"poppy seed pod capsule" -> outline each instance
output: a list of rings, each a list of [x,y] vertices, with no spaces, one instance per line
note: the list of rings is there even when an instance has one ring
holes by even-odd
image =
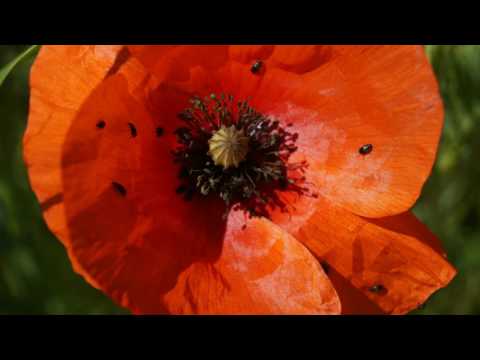
[[[220,165],[227,169],[230,167],[236,167],[245,159],[248,152],[248,146],[249,138],[244,134],[243,130],[237,130],[234,125],[227,127],[223,126],[216,132],[215,132],[209,141],[209,153],[215,164]]]

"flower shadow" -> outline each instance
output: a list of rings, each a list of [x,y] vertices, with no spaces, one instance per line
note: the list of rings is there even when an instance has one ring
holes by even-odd
[[[74,263],[80,265],[76,268],[87,281],[95,279],[93,284],[109,294],[117,303],[139,313],[167,313],[164,298],[174,289],[182,274],[188,274],[199,263],[212,267],[221,254],[226,226],[226,221],[223,216],[225,209],[223,202],[212,199],[196,197],[188,201],[175,192],[178,185],[178,167],[172,162],[171,150],[173,142],[166,125],[166,134],[159,138],[155,131],[158,124],[139,102],[130,95],[125,78],[121,74],[109,76],[86,100],[69,128],[63,148],[62,165],[63,195],[68,236],[66,245]],[[131,123],[135,124],[134,137],[131,130]],[[105,125],[98,128],[99,119]]]

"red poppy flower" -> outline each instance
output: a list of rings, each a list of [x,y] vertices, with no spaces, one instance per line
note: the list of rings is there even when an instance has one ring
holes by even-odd
[[[437,238],[409,211],[419,196],[434,161],[444,116],[436,80],[421,46],[44,46],[32,68],[30,115],[24,140],[25,158],[32,184],[49,227],[65,246],[75,270],[89,282],[135,313],[221,313],[246,314],[315,313],[319,314],[382,313],[403,314],[421,305],[432,293],[449,283],[455,274]]]

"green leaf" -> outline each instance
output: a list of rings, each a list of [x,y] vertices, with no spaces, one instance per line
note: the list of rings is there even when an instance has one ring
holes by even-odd
[[[0,69],[0,87],[13,69],[23,60],[27,58],[36,51],[39,46],[40,45],[33,45],[26,50],[9,63],[1,68]]]

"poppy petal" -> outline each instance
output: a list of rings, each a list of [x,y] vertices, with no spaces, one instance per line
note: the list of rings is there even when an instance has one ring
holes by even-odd
[[[323,265],[328,271],[328,276],[334,287],[337,293],[341,303],[342,315],[384,315],[385,311],[380,308],[376,303],[368,298],[362,291],[357,288],[348,280],[339,273],[331,266],[324,262]]]
[[[373,220],[359,217],[331,204],[328,200],[318,197],[317,211],[301,226],[289,224],[284,217],[272,219],[302,242],[323,262],[332,269],[334,276],[330,278],[335,285],[341,299],[349,298],[354,300],[342,305],[343,313],[376,313],[378,309],[386,313],[403,314],[415,309],[433,293],[448,284],[456,274],[455,269],[446,261],[444,252],[437,238],[419,221],[410,212],[383,219]],[[376,308],[369,305],[367,299],[376,304]],[[347,280],[353,287],[349,286]]]
[[[317,257],[333,267],[332,281],[339,286],[340,298],[363,298],[345,306],[343,311],[404,313],[414,308],[455,276],[455,270],[444,260],[440,243],[410,215],[401,214],[413,205],[433,164],[444,113],[432,71],[421,47],[257,47],[230,48],[222,46],[202,47],[137,47],[105,46],[43,47],[32,71],[32,108],[25,140],[25,156],[31,180],[50,228],[65,243],[74,266],[86,279],[135,312],[222,313],[335,313],[339,311],[338,297],[316,262],[287,232],[302,241]],[[321,196],[317,199],[303,197],[295,201],[290,223],[276,213],[273,218],[285,231],[281,231],[266,220],[249,220],[245,231],[234,218],[222,223],[222,208],[217,202],[198,199],[186,203],[175,191],[179,180],[169,153],[176,142],[172,132],[178,125],[176,116],[192,94],[206,95],[211,92],[227,92],[243,98],[252,96],[252,106],[289,124],[300,134],[298,156],[309,160],[308,174]],[[248,253],[256,253],[255,258],[237,259],[237,237]],[[253,73],[249,61],[258,58],[264,61],[266,72]],[[268,278],[266,274],[281,274],[287,285],[274,275],[260,291],[256,280]],[[363,155],[358,149],[372,143],[373,150]],[[160,125],[165,134],[161,139],[153,135]],[[222,302],[211,299],[210,292],[221,295]],[[247,263],[250,273],[238,271]],[[137,60],[156,76],[147,74]],[[370,221],[355,214],[378,219]],[[252,235],[260,238],[252,244]],[[279,250],[289,248],[288,254]]]
[[[272,65],[291,72],[299,74],[307,73],[316,69],[330,60],[331,52],[332,48],[328,46],[308,45],[286,45],[284,46],[276,46],[271,58]]]
[[[275,47],[271,45],[236,45],[232,46],[229,46],[229,57],[233,60],[251,65],[254,62],[258,60],[262,61],[268,58],[272,53]]]
[[[120,304],[138,313],[340,313],[339,303],[335,291],[314,257],[294,238],[266,220],[248,221],[238,214],[225,223],[221,218],[225,210],[222,202],[201,198],[186,201],[178,192],[178,167],[173,163],[170,151],[176,143],[173,131],[178,125],[176,116],[188,99],[185,94],[159,86],[151,97],[147,89],[148,76],[128,61],[119,69],[99,83],[64,121],[68,122],[62,137],[60,163],[46,163],[51,167],[57,166],[61,177],[58,188],[62,195],[58,200],[50,200],[45,207],[52,209],[60,199],[63,210],[59,222],[66,222],[65,231],[57,233],[67,248],[75,269],[93,285],[107,293]],[[27,157],[34,168],[43,149],[38,147],[36,156],[28,146]],[[54,127],[46,127],[40,134],[48,139],[56,134]],[[26,143],[32,143],[40,133],[34,132]],[[166,132],[159,138],[156,131],[160,125]],[[37,116],[30,119],[36,126]],[[52,108],[54,114],[62,109]]]
[[[382,217],[398,214],[411,208],[417,199],[433,165],[443,122],[443,109],[435,77],[422,48],[405,46],[391,47],[370,47],[348,46],[333,49],[326,57],[327,61],[313,71],[301,76],[282,69],[271,69],[266,72],[261,85],[257,90],[253,103],[261,110],[294,125],[293,130],[299,133],[298,148],[308,159],[311,170],[315,172],[318,191],[339,205],[359,215],[369,217]],[[366,153],[361,150],[364,145],[371,146]]]
[[[319,267],[318,263],[303,246],[286,233],[265,221],[254,222],[243,232],[239,218],[226,224],[222,220],[224,204],[198,197],[187,203],[175,190],[178,185],[178,169],[171,159],[170,149],[176,140],[171,136],[178,110],[174,104],[184,104],[177,99],[185,95],[166,89],[157,89],[153,98],[155,117],[130,97],[126,80],[119,74],[106,80],[83,105],[78,117],[72,125],[64,145],[64,188],[66,212],[69,226],[71,255],[99,287],[119,303],[137,313],[339,313],[335,291]],[[154,128],[159,124],[167,130],[162,140],[154,137]],[[94,125],[98,118],[106,119],[105,131],[98,131]],[[138,135],[132,139],[131,129],[126,125],[133,121]]]
[[[234,212],[229,218],[221,255],[215,263],[197,263],[182,274],[179,278],[177,287],[166,297],[166,301],[172,304],[174,313],[259,314],[339,314],[340,306],[335,290],[315,259],[299,242],[278,227],[264,219],[252,219],[247,221],[241,212]]]
[[[156,57],[157,61],[150,69],[159,76],[179,83],[189,92],[201,95],[215,90],[234,94],[238,98],[251,97],[251,104],[262,112],[276,117],[285,123],[294,123],[293,129],[299,133],[299,150],[308,157],[312,169],[318,174],[317,181],[318,191],[328,198],[358,215],[377,218],[401,213],[411,208],[417,199],[433,165],[443,122],[443,109],[435,77],[422,46],[273,46],[240,46],[228,47],[216,46],[203,51],[190,47],[180,47],[170,51],[163,49],[164,57]],[[259,74],[251,74],[251,63],[258,57],[264,62],[265,71]],[[144,55],[146,64],[153,61]],[[369,145],[367,153],[360,150]]]
[[[187,46],[183,45],[175,46],[165,46],[159,45],[157,46],[129,46],[129,49],[132,53],[147,69],[159,79],[163,81],[167,80],[176,81],[188,80],[190,76],[190,71],[198,67],[202,67],[211,72],[213,72],[224,64],[228,59],[228,47],[216,45],[203,45]]]
[[[24,158],[27,166],[31,184],[39,201],[46,220],[52,232],[59,235],[60,240],[66,236],[66,230],[63,203],[62,176],[61,171],[61,156],[63,142],[71,121],[79,107],[97,85],[102,81],[114,64],[122,47],[118,46],[42,46],[39,54],[31,70],[30,110],[27,129],[24,138]]]

